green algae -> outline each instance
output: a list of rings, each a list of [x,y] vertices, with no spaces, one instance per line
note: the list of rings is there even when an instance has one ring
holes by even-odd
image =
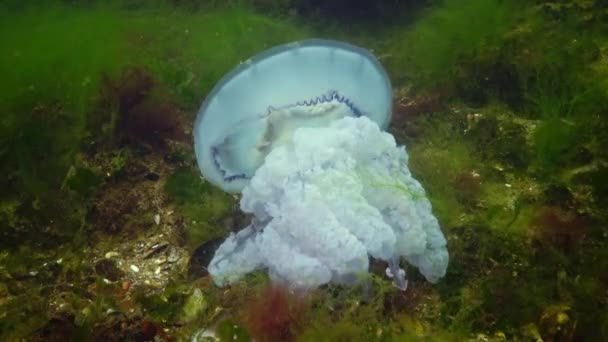
[[[68,172],[65,179],[63,187],[75,192],[82,198],[88,198],[98,187],[101,183],[101,177],[92,170],[84,167],[71,167]]]
[[[235,64],[254,53],[261,46],[268,46],[304,37],[305,33],[275,20],[270,20],[245,9],[222,9],[199,15],[172,9],[169,16],[159,16],[158,8],[145,10],[136,14],[110,6],[93,5],[95,10],[59,5],[42,5],[42,9],[26,8],[15,14],[5,10],[1,21],[2,43],[8,51],[0,57],[0,70],[5,77],[0,90],[0,108],[9,115],[4,117],[1,128],[3,146],[13,146],[13,149],[3,148],[3,158],[14,162],[5,164],[7,174],[12,169],[20,170],[16,177],[23,177],[22,186],[32,187],[31,192],[42,193],[49,189],[34,186],[43,180],[51,186],[62,180],[70,161],[85,133],[85,125],[88,112],[92,109],[102,73],[115,74],[129,64],[137,64],[149,67],[173,92],[175,97],[182,106],[191,110],[200,104],[200,100],[216,81]],[[18,115],[38,108],[39,115]],[[43,168],[47,177],[40,177]]]
[[[188,243],[191,247],[195,247],[209,240],[226,235],[227,231],[221,220],[229,215],[232,211],[234,204],[233,198],[216,187],[212,186],[209,182],[202,180],[199,172],[191,169],[180,169],[168,177],[165,188],[171,199],[175,201],[177,213],[184,216],[186,227],[186,235]]]
[[[409,161],[410,168],[413,174],[422,184],[433,206],[434,213],[438,216],[443,224],[449,227],[459,225],[465,217],[467,211],[463,203],[476,200],[477,192],[475,183],[463,182],[459,177],[463,174],[477,174],[481,172],[483,167],[475,156],[472,145],[454,138],[462,134],[463,118],[455,117],[436,120],[428,118],[420,119],[419,128],[422,132],[434,132],[425,137],[424,141],[415,141],[408,145]],[[468,191],[468,195],[464,195],[464,191]]]
[[[489,1],[477,0],[468,0],[464,1],[446,1],[423,16],[408,29],[398,28],[393,34],[393,44],[389,49],[391,57],[387,61],[392,74],[396,77],[405,73],[411,79],[415,79],[418,85],[432,85],[446,81],[455,76],[458,64],[464,59],[496,40],[503,34],[507,32],[517,19],[519,15],[512,2],[493,0]]]
[[[233,341],[242,342],[251,341],[250,337],[246,330],[231,320],[225,319],[218,324],[217,329],[217,335],[220,341]]]
[[[176,170],[167,180],[165,184],[165,188],[168,195],[175,200],[177,204],[185,204],[198,201],[205,195],[211,194],[215,191],[213,185],[203,180],[197,171],[185,168]]]
[[[31,194],[42,195],[59,187],[83,136],[86,112],[90,105],[90,98],[96,91],[99,71],[115,67],[123,61],[120,43],[99,44],[100,41],[117,42],[120,28],[116,16],[102,11],[95,15],[73,9],[53,7],[43,11],[25,10],[19,16],[4,10],[2,16],[2,45],[7,50],[0,58],[0,67],[5,79],[0,89],[0,108],[4,113],[2,124],[2,142],[5,173],[10,174],[19,182],[19,189]],[[83,31],[72,29],[80,26]]]
[[[469,121],[465,138],[477,147],[476,151],[479,156],[484,159],[497,161],[504,168],[514,171],[526,171],[531,162],[532,158],[532,153],[530,153],[531,141],[530,133],[531,129],[530,125],[535,123],[518,120],[517,116],[506,107],[496,104],[490,104],[472,115]]]
[[[166,287],[162,293],[154,294],[148,294],[142,291],[135,295],[137,302],[141,304],[143,310],[156,320],[163,322],[176,321],[183,315],[183,310],[186,310],[185,306],[188,302],[188,286],[180,282],[173,282]]]
[[[603,329],[582,328],[580,324],[591,320],[602,326],[605,315],[589,312],[582,297],[573,298],[572,293],[586,293],[588,297],[594,297],[596,282],[587,287],[565,281],[579,272],[581,266],[571,254],[573,249],[582,255],[601,257],[587,244],[603,244],[602,239],[584,237],[587,233],[576,233],[590,228],[573,226],[589,223],[561,223],[538,216],[544,203],[550,203],[587,212],[587,196],[572,197],[569,191],[581,187],[559,176],[564,170],[591,167],[595,158],[602,158],[600,153],[590,152],[591,142],[604,135],[589,126],[600,126],[604,92],[598,90],[602,73],[589,73],[588,65],[593,65],[593,42],[583,37],[580,43],[572,43],[574,37],[562,23],[541,21],[535,12],[530,13],[531,29],[522,35],[517,29],[503,40],[514,55],[526,50],[543,55],[525,62],[507,54],[495,54],[494,58],[510,61],[516,68],[516,79],[521,81],[519,104],[497,96],[499,102],[506,101],[507,108],[493,104],[477,109],[469,109],[465,119],[462,114],[451,117],[452,125],[446,125],[441,115],[436,113],[430,118],[419,119],[435,126],[418,125],[420,140],[413,138],[409,143],[411,168],[424,185],[447,235],[452,260],[445,283],[439,285],[445,297],[444,308],[448,330],[464,333],[489,327],[508,336],[538,336],[569,339],[576,335],[598,340],[605,333]],[[457,164],[473,168],[480,178],[477,190],[466,195],[474,195],[474,201],[462,202],[463,189],[448,180]],[[464,142],[474,159],[456,151]],[[513,45],[514,36],[519,36],[519,44]],[[468,189],[474,184],[465,178]],[[565,234],[560,225],[569,225]],[[591,273],[600,272],[598,268],[592,267]],[[463,164],[462,159],[477,161]],[[465,133],[449,127],[460,127]],[[564,189],[558,192],[548,190],[557,188]],[[467,124],[458,124],[455,119]]]
[[[85,217],[100,193],[110,192],[110,197],[121,198],[122,190],[110,191],[119,184],[124,187],[125,179],[132,184],[138,172],[131,161],[147,149],[136,146],[92,145],[113,129],[118,120],[99,120],[96,115],[107,115],[98,108],[103,77],[116,78],[130,65],[138,65],[150,71],[159,84],[172,91],[151,94],[180,104],[191,118],[204,95],[226,70],[250,55],[262,45],[286,42],[305,35],[305,31],[293,27],[278,19],[270,20],[244,7],[235,8],[225,7],[202,13],[191,13],[164,4],[160,6],[146,5],[136,13],[125,7],[112,5],[69,6],[49,1],[31,6],[27,4],[3,4],[0,41],[6,52],[0,58],[0,67],[5,80],[0,87],[0,108],[4,114],[0,125],[2,170],[7,177],[2,180],[2,245],[12,251],[2,260],[3,284],[12,284],[2,296],[2,339],[25,338],[40,327],[45,335],[62,326],[44,323],[54,314],[46,310],[49,295],[56,292],[50,284],[70,283],[77,287],[87,288],[82,279],[107,277],[106,273],[92,274],[86,262],[72,263],[52,251],[64,244],[72,244],[73,250],[82,250],[89,242],[85,233],[96,226],[87,224]],[[206,204],[180,192],[169,190],[169,196],[184,208],[194,236],[200,232],[204,236],[188,240],[193,244],[224,232],[218,228],[217,221],[227,213],[232,204],[227,202],[230,198],[215,190],[209,190]],[[66,312],[78,329],[86,330],[106,319],[108,310],[121,310],[112,298],[116,296],[115,285],[103,293],[85,294],[94,299],[94,306],[71,306]],[[153,219],[151,212],[128,212],[131,216],[126,224],[146,228]],[[60,271],[48,272],[39,265],[58,265],[55,260],[64,260]],[[95,282],[98,289],[109,287],[100,280]],[[169,189],[181,186],[173,177]],[[176,310],[181,310],[182,301],[177,301]],[[23,320],[21,313],[29,314],[28,320]],[[165,10],[172,13],[168,16],[162,15]],[[185,201],[194,201],[188,208]],[[198,175],[192,178],[200,183]],[[139,198],[138,189],[133,192]]]
[[[181,317],[180,321],[190,322],[194,320],[206,310],[208,305],[203,293],[200,289],[196,288],[192,292],[186,300],[182,309]]]

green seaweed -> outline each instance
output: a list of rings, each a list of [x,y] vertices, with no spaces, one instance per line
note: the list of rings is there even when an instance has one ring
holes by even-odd
[[[187,241],[189,246],[195,247],[204,242],[224,235],[228,232],[220,220],[231,213],[234,203],[232,197],[208,182],[202,179],[199,172],[188,168],[176,170],[168,179],[165,185],[166,191],[170,197],[176,204],[177,214],[182,215],[185,220]]]
[[[102,181],[101,177],[90,169],[82,167],[71,167],[67,174],[66,178],[64,182],[64,187],[76,192],[81,198],[86,198],[94,192],[98,187]]]
[[[235,323],[230,319],[226,319],[218,323],[217,330],[217,334],[220,341],[225,342],[232,341],[243,342],[250,341],[250,338],[246,330],[239,325]]]
[[[471,115],[472,118],[466,133],[466,138],[475,144],[477,153],[484,160],[500,163],[504,167],[517,172],[526,171],[532,159],[528,138],[528,125],[516,121],[517,117],[504,106],[496,104],[492,104],[485,107],[477,113]]]
[[[462,132],[460,128],[462,124],[461,118],[456,117],[450,118],[438,118],[424,118],[420,120],[421,131],[426,135],[423,141],[413,141],[408,146],[410,168],[415,178],[421,182],[433,207],[433,212],[437,215],[442,226],[449,227],[460,225],[468,208],[468,198],[463,201],[461,187],[458,183],[459,177],[463,172],[468,173],[476,171],[481,172],[483,167],[475,156],[473,147],[464,141],[455,139]]]
[[[390,58],[386,61],[393,77],[400,78],[405,74],[406,78],[415,79],[417,85],[434,85],[448,80],[454,76],[461,61],[497,40],[510,29],[519,16],[519,12],[513,2],[496,0],[472,0],[460,1],[448,0],[433,8],[424,16],[407,29],[397,28],[391,39],[392,43],[389,49]]]
[[[92,5],[95,11],[64,5],[42,5],[41,9],[25,7],[17,13],[3,10],[0,29],[3,34],[0,43],[8,50],[0,58],[0,71],[4,76],[4,81],[0,87],[0,110],[6,113],[0,128],[3,148],[0,155],[12,163],[5,163],[6,172],[18,170],[16,177],[22,178],[22,186],[31,188],[32,192],[41,193],[49,190],[34,184],[56,184],[62,180],[85,132],[86,115],[91,111],[102,74],[116,74],[128,64],[138,64],[149,67],[173,92],[181,106],[191,110],[198,106],[204,95],[221,76],[240,61],[258,51],[260,46],[268,46],[304,37],[305,33],[277,20],[270,20],[242,8],[229,8],[194,14],[179,10],[171,10],[169,15],[159,16],[160,7],[143,9],[136,15],[112,5]],[[39,115],[22,115],[31,111]],[[40,177],[43,169],[47,177]]]
[[[142,290],[135,294],[135,300],[142,305],[143,310],[156,320],[163,322],[174,321],[181,317],[182,312],[184,305],[188,300],[188,288],[185,284],[175,281],[167,285],[162,293],[154,294],[149,294]]]
[[[307,35],[306,30],[290,25],[283,19],[272,19],[256,13],[247,5],[207,7],[204,12],[192,12],[164,1],[155,3],[115,2],[77,4],[55,1],[20,2],[8,1],[0,4],[0,41],[5,51],[0,58],[3,81],[0,87],[0,152],[3,194],[0,198],[0,214],[3,251],[10,251],[10,257],[1,261],[2,282],[11,285],[10,294],[0,294],[0,307],[11,316],[2,318],[2,339],[26,338],[34,329],[52,330],[53,323],[46,324],[52,313],[46,311],[49,293],[69,283],[81,289],[91,285],[81,281],[92,276],[86,262],[64,264],[59,271],[56,256],[57,249],[68,247],[79,252],[80,261],[88,244],[95,243],[84,232],[97,223],[84,220],[91,208],[96,208],[96,193],[124,194],[125,183],[134,182],[130,161],[150,151],[135,145],[125,146],[94,144],[114,129],[119,120],[108,120],[100,101],[104,78],[116,79],[125,68],[136,66],[149,71],[162,89],[172,90],[151,94],[166,102],[179,103],[179,109],[192,119],[204,95],[227,70],[259,50],[260,46],[290,41]],[[193,244],[226,233],[219,221],[232,208],[232,198],[217,189],[200,190],[200,176],[190,173],[195,189],[204,192],[197,199],[193,192],[168,191],[177,204],[179,214],[185,213]],[[110,292],[105,296],[94,296],[95,305],[75,312],[77,327],[91,327],[107,319],[107,309],[115,310]],[[151,220],[149,213],[129,212],[129,221]],[[176,316],[159,309],[153,314],[172,319]],[[179,188],[180,179],[170,181],[169,189]],[[134,201],[138,197],[130,196],[121,200]]]

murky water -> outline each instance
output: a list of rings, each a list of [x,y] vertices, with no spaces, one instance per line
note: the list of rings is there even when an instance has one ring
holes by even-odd
[[[0,7],[0,167],[2,171],[0,205],[0,340],[118,340],[398,341],[421,340],[444,341],[608,341],[608,38],[608,8],[600,1],[538,1],[532,4],[514,0],[377,1],[239,0],[235,1],[129,1],[76,3],[72,1],[5,1]],[[433,285],[405,257],[391,270],[405,269],[408,281],[406,292],[394,287],[382,258],[369,259],[369,273],[363,272],[345,284],[331,283],[305,290],[271,281],[265,269],[253,272],[227,286],[217,287],[206,269],[224,238],[248,225],[252,218],[239,208],[239,194],[229,194],[201,177],[193,147],[193,126],[201,104],[219,80],[240,63],[271,47],[310,38],[336,39],[371,51],[385,70],[392,85],[391,119],[387,131],[407,149],[409,170],[424,189],[447,242],[450,257],[446,275]]]

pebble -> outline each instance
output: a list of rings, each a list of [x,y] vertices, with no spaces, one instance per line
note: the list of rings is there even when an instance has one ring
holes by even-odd
[[[558,314],[556,320],[558,324],[562,325],[568,322],[569,320],[569,316],[565,313],[561,312],[559,313]]]
[[[176,248],[170,248],[168,255],[167,260],[169,263],[174,263],[178,261],[181,257],[179,254],[179,253]]]
[[[149,172],[145,177],[147,179],[151,181],[158,181],[160,178],[159,174],[153,172]]]
[[[135,273],[139,272],[139,267],[138,267],[135,265],[130,265],[130,269],[135,272],[137,272]]]
[[[119,253],[114,251],[110,251],[106,253],[105,256],[106,259],[109,259],[119,256]]]
[[[150,247],[144,254],[143,258],[146,259],[157,253],[158,253],[164,250],[168,245],[168,243],[163,241],[164,242],[157,243]]]

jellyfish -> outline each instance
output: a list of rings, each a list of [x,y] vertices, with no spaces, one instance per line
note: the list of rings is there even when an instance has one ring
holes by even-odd
[[[231,234],[217,249],[207,269],[217,286],[226,286],[255,270],[267,268],[271,280],[299,288],[313,288],[330,282],[351,284],[368,272],[370,256],[388,262],[386,274],[399,289],[407,289],[406,272],[399,266],[402,259],[415,266],[428,281],[435,282],[445,275],[449,259],[446,241],[422,186],[409,172],[406,148],[397,145],[393,136],[384,131],[390,121],[392,97],[390,80],[378,60],[367,50],[342,42],[313,39],[274,47],[242,63],[219,82],[207,97],[198,114],[194,128],[195,151],[199,168],[207,180],[227,192],[241,194],[240,208],[252,216],[251,223],[238,232]]]

